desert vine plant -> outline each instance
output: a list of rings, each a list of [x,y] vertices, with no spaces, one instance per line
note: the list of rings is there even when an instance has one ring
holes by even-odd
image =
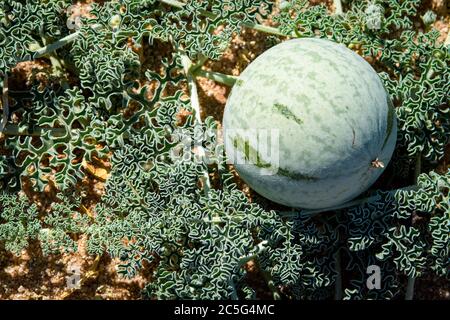
[[[78,235],[86,235],[88,252],[93,255],[108,254],[120,260],[117,272],[128,277],[134,277],[149,263],[154,274],[143,292],[146,297],[160,299],[255,299],[269,296],[275,299],[375,299],[413,298],[415,279],[431,274],[449,279],[450,169],[443,165],[450,140],[449,85],[450,46],[438,41],[439,33],[431,27],[437,16],[432,12],[421,13],[421,0],[334,1],[334,10],[302,0],[282,1],[258,0],[128,0],[102,1],[81,6],[65,0],[0,0],[0,66],[2,96],[0,128],[0,247],[19,255],[33,241],[39,241],[44,254],[58,254],[76,251]],[[368,61],[377,72],[391,99],[397,120],[398,137],[393,159],[379,181],[357,199],[336,208],[311,210],[276,206],[256,195],[252,202],[239,187],[225,154],[218,119],[203,117],[197,78],[208,78],[231,87],[243,85],[242,78],[206,70],[208,61],[221,59],[232,41],[244,28],[266,36],[266,49],[293,38],[316,38],[327,39],[351,49]],[[88,166],[97,161],[108,161],[112,168],[105,185],[105,194],[88,215],[83,209],[83,199],[89,196],[79,188],[89,173]],[[44,194],[50,189],[57,191],[57,195],[46,208],[25,196],[31,192]],[[382,272],[379,284],[368,286],[369,269],[375,266]],[[33,69],[25,80],[18,78],[18,72],[27,68]],[[288,61],[277,61],[285,69]]]

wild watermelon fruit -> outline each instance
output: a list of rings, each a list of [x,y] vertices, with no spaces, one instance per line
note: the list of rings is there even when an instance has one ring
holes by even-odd
[[[225,131],[225,146],[228,157],[236,155],[247,163],[234,163],[242,179],[259,194],[275,202],[292,207],[322,209],[340,205],[356,197],[369,188],[378,178],[390,160],[396,144],[397,124],[392,103],[377,73],[364,59],[344,46],[324,39],[294,39],[275,46],[261,55],[244,70],[232,91],[226,105],[223,123]],[[267,152],[259,152],[265,141],[278,144],[278,158]],[[279,138],[272,137],[272,141],[260,134],[278,128]],[[246,139],[246,132],[258,132],[258,139]],[[272,174],[268,174],[268,168],[272,168]]]

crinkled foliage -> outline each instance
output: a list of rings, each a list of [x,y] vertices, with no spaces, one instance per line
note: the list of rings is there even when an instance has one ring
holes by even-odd
[[[0,3],[0,73],[5,74],[10,68],[15,66],[17,62],[29,60],[33,57],[33,51],[38,48],[61,38],[69,33],[66,23],[67,19],[65,11],[72,1],[58,0],[41,1],[39,0],[3,0]]]
[[[85,231],[89,221],[88,217],[76,211],[80,203],[78,199],[72,195],[59,195],[57,200],[51,205],[50,212],[46,214],[39,212],[37,205],[29,201],[27,197],[23,195],[0,193],[0,243],[4,245],[6,250],[18,255],[29,246],[30,242],[38,240],[44,255],[55,254],[66,252],[75,252],[78,246],[73,236],[78,235]]]

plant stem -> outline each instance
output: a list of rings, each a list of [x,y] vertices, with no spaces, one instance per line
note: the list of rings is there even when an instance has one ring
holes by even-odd
[[[191,101],[191,105],[195,112],[196,125],[201,126],[202,124],[201,113],[200,108],[200,104],[198,96],[198,92],[195,77],[192,73],[193,64],[189,57],[185,54],[183,50],[179,48],[176,48],[180,51],[183,68],[187,78]],[[206,168],[203,173],[202,179],[204,184],[204,190],[206,196],[209,192],[211,186],[208,169]],[[198,146],[199,155],[202,159],[205,157],[206,153],[202,145]]]
[[[5,127],[1,133],[7,136],[35,136],[37,137],[42,136],[46,133],[50,131],[53,137],[62,137],[67,134],[67,130],[64,128],[39,127],[34,127],[30,129],[26,127],[20,127],[17,125],[10,124]],[[79,134],[79,129],[71,129],[70,132],[71,135],[75,135]],[[123,132],[124,139],[129,137],[128,132]]]
[[[67,80],[66,74],[64,73],[64,69],[65,69],[62,62],[57,56],[55,53],[49,54],[49,58],[53,68],[53,71],[56,77],[60,78],[61,85],[64,90],[69,90],[70,86]]]
[[[194,71],[193,75],[197,77],[202,77],[207,78],[226,85],[229,86],[233,86],[236,82],[238,79],[238,77],[224,74],[216,72],[202,70],[201,68],[200,68],[195,71]]]
[[[239,266],[243,266],[244,265],[251,260],[257,258],[258,256],[258,255],[267,250],[268,246],[267,248],[268,241],[267,240],[260,242],[256,247],[256,251],[255,253],[248,256],[242,257],[239,261]]]
[[[57,50],[74,41],[80,36],[81,32],[82,31],[78,31],[63,38],[43,47],[36,50],[33,55],[32,60],[37,59]],[[243,23],[244,26],[263,32],[279,36],[283,36],[283,33],[279,29],[254,23]],[[179,1],[173,0],[159,0],[160,2],[171,6],[176,8],[181,9],[185,6],[185,3]],[[202,14],[203,15],[213,19],[217,18],[215,14],[207,11],[203,11]],[[97,24],[92,26],[94,30],[98,29],[102,26]]]
[[[405,300],[413,300],[414,294],[415,280],[416,278],[411,276],[409,278],[408,276],[407,290],[406,288]]]
[[[202,122],[200,112],[200,103],[199,103],[197,86],[195,80],[195,79],[192,73],[192,69],[191,69],[193,65],[192,62],[187,55],[183,54],[182,53],[181,58],[183,67],[187,78],[189,91],[191,96],[191,104],[193,108],[195,111],[195,116],[196,120],[200,125]]]
[[[82,31],[78,31],[76,32],[71,34],[63,38],[43,47],[36,50],[33,55],[33,59],[37,59],[49,54],[57,50],[74,41],[80,36],[81,32]],[[94,25],[91,27],[95,30],[98,29],[102,26],[100,25]]]
[[[70,89],[70,87],[67,81],[67,79],[64,71],[65,69],[61,60],[58,56],[56,52],[53,52],[48,54],[49,59],[51,63],[53,71],[53,75],[61,79],[61,86],[66,90]],[[41,36],[44,45],[48,45],[46,37]]]
[[[243,22],[242,25],[248,28],[254,29],[254,30],[278,36],[287,36],[281,32],[278,28],[267,26],[255,23],[247,22]]]
[[[139,193],[131,182],[125,176],[124,179],[127,185],[129,186],[133,193],[139,201],[142,207],[147,208],[145,209],[150,209],[146,204],[144,200],[140,195]]]
[[[0,132],[1,134],[6,126],[9,114],[8,87],[8,75],[6,72],[4,75],[3,84],[2,101],[3,115],[1,120],[0,121]]]
[[[75,40],[79,37],[80,33],[80,31],[71,34],[55,42],[38,49],[34,52],[33,59],[41,58],[42,57],[61,48],[69,43],[73,42]]]
[[[175,0],[159,0],[160,2],[171,6],[176,8],[181,9],[185,6],[185,3]]]
[[[417,184],[419,175],[421,174],[422,158],[422,154],[423,153],[419,152],[416,158],[415,168],[414,177],[414,183]]]
[[[46,132],[51,131],[54,136],[63,136],[66,134],[66,130],[63,128],[45,128],[39,127],[32,129],[34,130],[30,130],[27,128],[20,128],[19,126],[15,125],[8,125],[3,128],[2,133],[8,136],[43,136]]]
[[[408,279],[405,297],[405,300],[412,300],[414,296],[415,278],[416,277],[410,276],[409,275]],[[417,155],[416,159],[414,177],[414,182],[417,186],[418,178],[421,172],[422,162],[422,154],[420,151]]]
[[[202,54],[200,54],[200,58],[197,59],[196,63],[192,65],[191,69],[191,73],[195,76],[195,72],[200,69],[205,64],[208,59],[208,57],[207,57]]]
[[[343,14],[343,9],[341,0],[333,0],[333,2],[335,10],[335,14],[338,15]]]
[[[199,12],[202,16],[206,17],[212,20],[215,20],[218,16],[215,14],[211,12],[206,10],[200,9]]]
[[[274,35],[281,36],[286,36],[277,28],[276,28],[255,23],[247,22],[243,22],[242,25],[248,28]],[[162,3],[167,4],[171,6],[176,8],[181,9],[185,6],[185,3],[179,1],[173,0],[158,0]],[[217,18],[217,17],[218,16],[211,12],[204,10],[203,9],[200,13],[204,16],[209,18],[213,20]]]
[[[342,300],[343,296],[342,285],[342,276],[341,257],[340,250],[338,249],[335,256],[336,273],[337,273],[336,277],[335,286],[335,295],[334,299],[337,300]]]

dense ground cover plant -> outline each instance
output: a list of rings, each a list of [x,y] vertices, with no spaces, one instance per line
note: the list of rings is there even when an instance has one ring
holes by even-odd
[[[89,253],[101,255],[105,252],[122,260],[118,272],[133,277],[147,261],[154,267],[154,280],[148,284],[144,294],[152,298],[175,299],[255,298],[262,291],[247,279],[246,262],[253,261],[273,298],[314,299],[325,298],[352,299],[412,297],[415,278],[431,272],[443,278],[449,278],[450,172],[448,168],[437,172],[437,163],[443,159],[450,134],[449,104],[449,48],[437,42],[437,31],[417,32],[413,23],[418,17],[421,1],[385,0],[336,2],[338,11],[330,12],[323,5],[311,6],[305,1],[222,1],[126,0],[92,3],[90,12],[82,17],[73,17],[71,1],[55,0],[0,1],[0,67],[2,86],[0,175],[2,190],[0,198],[0,244],[17,255],[32,240],[38,240],[47,255],[76,249],[76,236],[86,234]],[[228,85],[239,84],[238,78],[201,69],[207,59],[219,59],[235,33],[245,26],[268,34],[268,46],[294,37],[320,37],[344,44],[370,61],[381,77],[394,103],[399,134],[395,156],[381,181],[360,199],[330,212],[298,210],[251,203],[237,186],[223,156],[223,146],[216,132],[219,124],[211,118],[201,120],[196,77],[208,77]],[[80,209],[84,194],[77,188],[86,171],[85,165],[99,159],[110,159],[112,171],[106,183],[106,193],[89,216]],[[51,65],[43,81],[30,81],[25,88],[12,88],[15,67],[19,62],[44,60]],[[39,193],[53,187],[60,193],[49,208],[41,208],[22,195],[28,187]],[[156,67],[145,62],[155,43],[168,43],[173,49]],[[382,277],[379,289],[370,290],[366,284],[368,266],[380,267]],[[279,9],[272,17],[276,28],[262,24],[274,8]],[[427,28],[434,16],[429,14],[423,20]]]

